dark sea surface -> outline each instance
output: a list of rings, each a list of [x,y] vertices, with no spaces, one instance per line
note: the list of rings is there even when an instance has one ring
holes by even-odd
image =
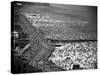
[[[71,17],[73,23],[73,19],[74,20],[88,22],[85,24],[76,24],[74,23],[67,24],[61,27],[62,26],[59,26],[63,29],[61,30],[66,30],[66,32],[70,32],[71,30],[72,34],[76,34],[72,32],[76,31],[74,32],[80,32],[86,35],[87,36],[88,36],[90,37],[86,39],[98,40],[97,39],[97,7],[95,6],[87,6],[75,5],[55,4],[50,4],[45,6],[45,4],[40,6],[38,5],[31,5],[26,3],[26,4],[23,3],[22,5],[18,7],[17,5],[17,7],[21,9],[18,9],[18,11],[26,13],[31,13],[46,14],[44,15],[51,14],[53,16],[57,15],[61,15],[64,17],[62,18],[67,18]],[[44,31],[46,31],[45,28],[42,27]],[[47,29],[51,29],[48,27],[50,26],[46,27]],[[72,24],[72,26],[70,25]],[[59,28],[58,26],[57,28]],[[59,34],[61,34],[60,32]],[[78,35],[77,37],[79,37]],[[52,32],[52,29],[51,30]]]

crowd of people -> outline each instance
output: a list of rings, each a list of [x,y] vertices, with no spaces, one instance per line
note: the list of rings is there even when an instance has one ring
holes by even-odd
[[[97,42],[83,42],[77,43],[73,42],[75,43],[66,43],[60,47],[56,47],[54,52],[52,54],[50,58],[48,59],[50,60],[56,64],[56,65],[61,67],[62,68],[66,70],[72,70],[74,65],[79,65],[81,69],[95,69],[97,64],[96,65],[97,61]]]

